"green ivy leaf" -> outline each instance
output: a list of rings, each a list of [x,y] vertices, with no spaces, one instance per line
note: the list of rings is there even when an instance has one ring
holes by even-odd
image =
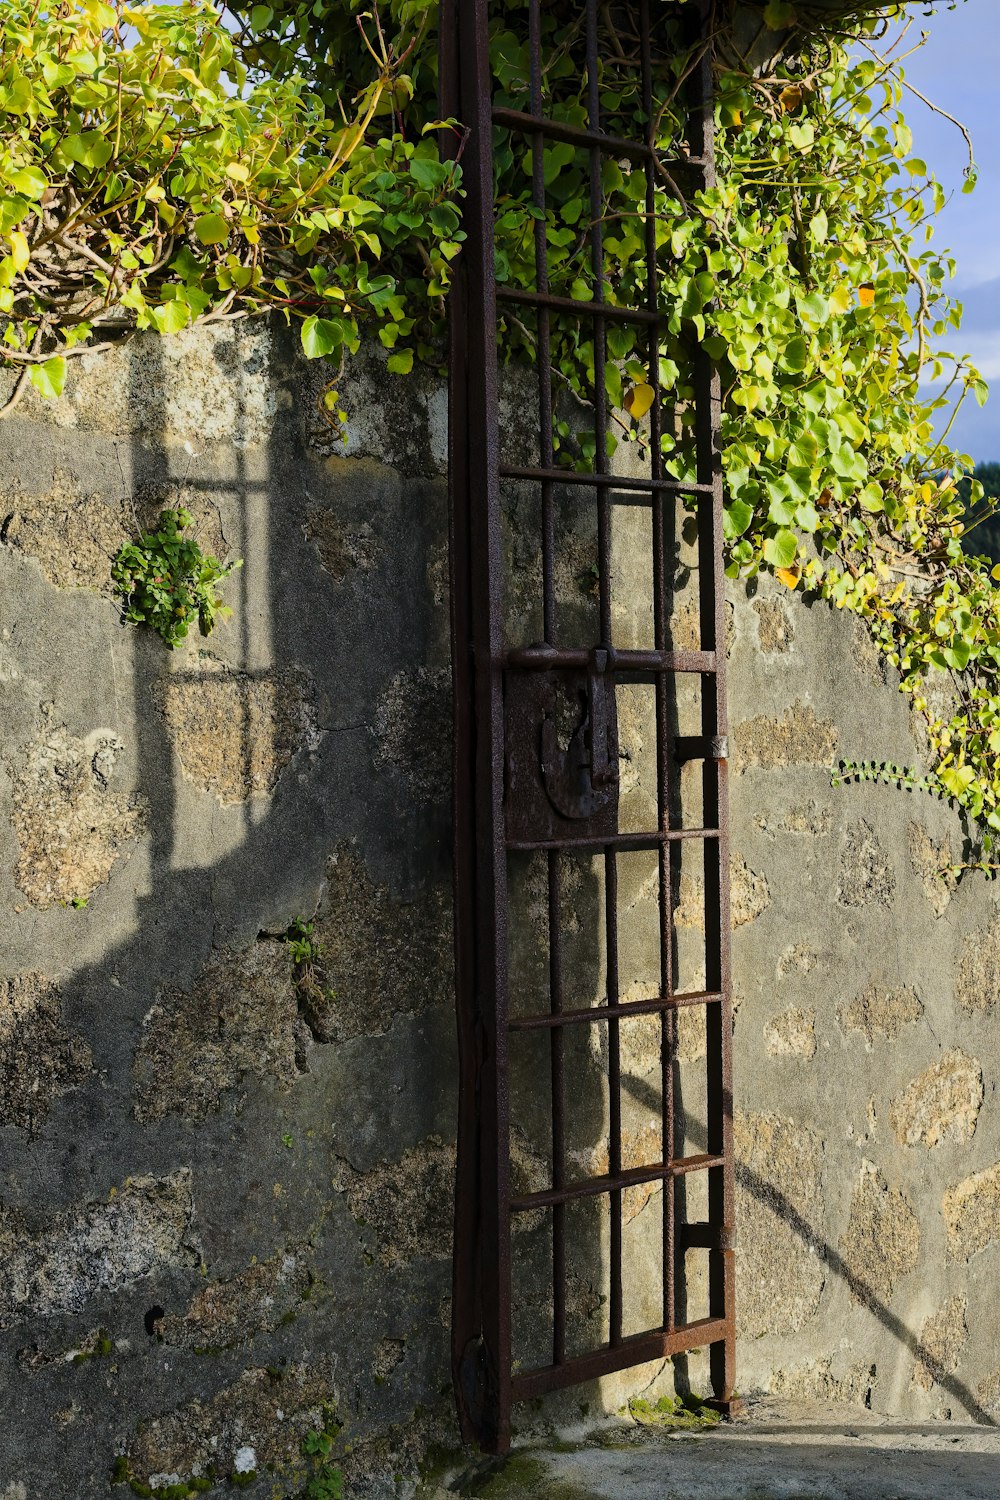
[[[300,332],[302,348],[307,358],[312,359],[333,355],[339,352],[344,342],[342,327],[339,323],[312,315],[303,321]]]
[[[753,507],[746,502],[737,499],[729,501],[725,506],[723,513],[724,535],[730,539],[738,537],[745,533],[753,521],[754,515]]]
[[[55,356],[39,364],[34,364],[29,367],[29,378],[31,383],[43,398],[51,400],[58,398],[63,392],[67,371],[67,362],[64,357]]]
[[[194,221],[193,228],[196,236],[201,243],[209,246],[224,243],[229,239],[229,226],[226,219],[219,213],[209,213],[197,217]]]
[[[772,568],[790,568],[796,559],[798,548],[798,543],[795,534],[789,530],[779,530],[774,537],[769,538],[764,542],[763,552],[765,560]]]

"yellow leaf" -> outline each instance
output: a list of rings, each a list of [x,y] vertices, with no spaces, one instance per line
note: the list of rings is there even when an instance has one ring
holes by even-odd
[[[15,271],[20,272],[24,270],[30,261],[30,250],[27,238],[21,231],[14,230],[10,235],[11,253]]]
[[[866,308],[873,306],[875,299],[875,290],[873,286],[869,285],[863,285],[858,288],[857,296],[860,306]]]
[[[774,575],[786,586],[791,589],[796,588],[801,576],[801,572],[799,568],[777,568]]]
[[[650,409],[655,398],[654,390],[649,384],[642,382],[632,387],[625,398],[625,408],[635,421],[640,421]]]
[[[249,170],[244,164],[236,161],[232,161],[225,167],[225,173],[231,180],[243,183],[249,179]]]
[[[779,96],[779,100],[784,111],[790,113],[795,111],[801,106],[804,95],[804,89],[799,85],[794,84],[784,87]]]

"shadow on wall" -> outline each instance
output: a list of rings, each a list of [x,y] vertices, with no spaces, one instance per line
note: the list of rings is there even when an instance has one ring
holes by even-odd
[[[739,1161],[736,1168],[737,1181],[741,1190],[772,1209],[806,1247],[818,1256],[831,1273],[846,1284],[854,1298],[870,1312],[890,1335],[918,1361],[927,1362],[929,1357],[920,1340],[882,1300],[876,1287],[856,1272],[837,1249],[825,1240],[778,1188]],[[948,1393],[975,1422],[986,1425],[996,1425],[994,1418],[965,1383],[937,1365],[931,1371],[935,1383]],[[657,1097],[640,1079],[630,1076],[622,1080],[626,1088],[649,1107],[653,1107]],[[692,1143],[705,1150],[704,1129],[689,1119],[688,1128]],[[752,1276],[752,1268],[744,1268],[744,1273]]]
[[[188,347],[183,374],[158,339],[137,342],[123,410],[132,448],[82,426],[71,449],[67,430],[19,419],[8,427],[21,452],[0,461],[27,475],[70,468],[85,506],[121,490],[145,522],[182,496],[213,549],[246,559],[231,585],[236,619],[176,658],[146,631],[120,632],[108,602],[56,590],[7,546],[0,556],[34,592],[5,600],[10,611],[31,608],[32,669],[24,679],[83,737],[98,723],[135,723],[134,778],[149,840],[83,910],[31,907],[10,924],[17,970],[68,973],[56,1021],[28,1017],[7,1053],[12,1087],[0,1112],[0,1243],[7,1273],[0,1294],[0,1375],[5,1387],[0,1481],[63,1500],[103,1498],[118,1455],[132,1480],[236,1475],[299,1466],[301,1442],[337,1404],[355,1448],[345,1463],[357,1494],[390,1495],[393,1472],[413,1473],[427,1447],[455,1441],[448,1359],[455,1057],[451,986],[446,515],[443,488],[425,449],[429,407],[415,384],[408,416],[374,363],[358,365],[356,405],[389,462],[324,456],[324,440],[306,441],[313,389],[286,344],[236,330]],[[608,1227],[588,1210],[569,1231],[581,1338],[603,1326]],[[581,1173],[598,1167],[606,1055],[578,1057],[575,1139]],[[745,1173],[743,1187],[781,1215],[839,1277],[851,1271],[770,1184]],[[49,1089],[37,1069],[46,1025],[56,1025],[55,1052],[81,1046],[69,1090]],[[292,919],[314,915],[325,951],[304,974],[281,939]],[[603,984],[594,927],[580,924],[576,962],[594,996]],[[546,1154],[539,1098],[528,1101],[527,1181]],[[917,1354],[917,1339],[856,1278],[852,1286],[896,1338]],[[524,1238],[533,1288],[544,1286],[549,1241],[541,1227]],[[604,902],[599,881],[583,870],[572,903],[587,920]],[[636,1195],[630,1227],[643,1256],[656,1200]],[[638,1115],[659,1112],[659,1094],[631,1073],[622,1057]],[[22,1118],[10,1103],[23,1070],[42,1084]],[[959,1380],[935,1376],[977,1421],[990,1419]],[[70,867],[88,844],[85,820],[64,852]],[[688,1137],[697,1140],[698,1091],[688,1087]],[[88,622],[81,642],[62,638],[72,613]],[[175,407],[182,400],[194,453],[186,450]],[[636,1148],[660,1159],[636,1122]]]
[[[94,504],[123,484],[125,509],[146,523],[179,499],[195,513],[206,547],[246,559],[230,584],[235,620],[175,657],[148,631],[130,631],[131,667],[123,666],[108,605],[96,604],[90,656],[51,647],[43,692],[62,715],[136,724],[134,787],[148,833],[146,878],[137,852],[84,909],[22,916],[19,944],[35,968],[62,971],[62,1015],[92,1062],[76,1088],[45,1101],[31,1129],[0,1127],[7,1293],[0,1294],[0,1363],[8,1393],[0,1481],[75,1500],[105,1494],[112,1471],[143,1485],[301,1465],[300,1444],[339,1405],[360,1437],[383,1434],[377,1455],[360,1443],[351,1461],[362,1479],[412,1460],[413,1445],[450,1431],[447,1318],[454,1051],[451,1014],[447,754],[439,767],[446,661],[429,574],[440,574],[446,512],[440,482],[310,453],[296,428],[311,392],[287,345],[237,333],[210,342],[202,395],[233,400],[235,420],[220,436],[211,409],[187,453],[165,396],[177,383],[155,339],[129,359],[131,452],[86,431],[72,448],[61,428],[40,433]],[[319,991],[307,991],[282,936],[291,921],[317,913]],[[28,490],[40,428],[21,420],[16,427]],[[79,947],[97,949],[109,929],[115,938],[96,961],[80,963]],[[278,404],[254,412],[248,379]],[[117,696],[128,673],[135,702]]]

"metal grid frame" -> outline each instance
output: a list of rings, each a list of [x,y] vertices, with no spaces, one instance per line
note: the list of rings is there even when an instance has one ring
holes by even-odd
[[[444,0],[442,11],[442,107],[465,123],[466,245],[451,301],[450,458],[454,702],[456,969],[460,1080],[452,1353],[462,1434],[494,1453],[508,1448],[512,1403],[641,1363],[709,1345],[714,1404],[730,1409],[734,1378],[733,1198],[725,660],[719,381],[704,350],[694,350],[697,481],[682,485],[663,474],[660,453],[663,411],[657,380],[660,331],[666,317],[657,301],[653,146],[608,136],[601,129],[598,0],[580,0],[586,11],[589,120],[583,129],[552,121],[543,112],[540,0],[529,3],[530,112],[493,107],[488,51],[489,0]],[[658,827],[639,833],[538,830],[538,837],[511,836],[505,808],[505,704],[526,674],[600,672],[613,701],[615,681],[655,683]],[[561,140],[587,153],[590,174],[592,302],[562,299],[549,291],[545,222],[535,227],[536,286],[533,292],[496,287],[493,243],[493,130],[498,125],[532,142],[534,205],[545,208],[544,144]],[[558,469],[554,452],[550,323],[564,312],[593,328],[595,372],[605,369],[607,326],[616,319],[647,328],[652,401],[650,478],[624,479],[610,474],[606,455],[609,414],[603,379],[594,379],[595,472],[583,474]],[[511,1189],[508,1045],[512,1031],[548,1032],[552,1099],[552,1183],[545,1191],[515,1195]],[[600,637],[591,650],[558,644],[555,494],[562,485],[588,485],[596,492]],[[584,1354],[568,1355],[566,1337],[566,1205],[594,1194],[610,1197],[609,1343]],[[522,849],[544,850],[548,865],[549,1011],[529,1016],[508,1016],[508,855]],[[607,1027],[610,1116],[608,1174],[581,1181],[565,1180],[566,1027]],[[530,481],[540,488],[544,643],[511,649],[504,638],[500,493],[503,480]],[[572,849],[590,849],[603,860],[607,965],[604,1005],[567,1008],[562,943],[563,859]],[[647,164],[646,244],[649,296],[646,307],[612,306],[605,293],[601,169],[606,156]],[[527,304],[537,315],[539,464],[528,468],[503,462],[499,439],[497,323],[500,302]],[[552,1361],[533,1370],[512,1371],[511,1225],[514,1215],[552,1210]],[[638,849],[658,850],[661,994],[649,1000],[622,1001],[618,970],[617,889],[619,853]],[[626,1170],[622,1163],[620,1025],[628,1016],[660,1015],[663,1162]],[[626,502],[652,509],[654,646],[652,650],[615,650],[611,640],[611,509]],[[663,1246],[662,1325],[635,1336],[622,1334],[622,1194],[631,1185],[662,1182]],[[672,860],[681,840],[695,839],[704,849],[706,989],[676,994],[672,966]],[[669,650],[666,510],[680,495],[693,501],[697,513],[701,650]],[[673,1073],[679,1008],[704,1007],[708,1052],[707,1137],[702,1154],[678,1156]],[[693,93],[688,155],[669,167],[709,186],[714,180],[710,2],[692,8],[704,44],[688,84]],[[677,1321],[678,1257],[694,1246],[709,1250],[709,1316],[692,1322]],[[680,672],[701,676],[702,734],[682,741],[669,731],[669,679]],[[703,828],[671,826],[670,792],[685,759],[703,760]],[[707,1221],[682,1223],[673,1184],[692,1171],[708,1173]],[[643,54],[641,85],[646,118],[652,120],[650,0],[636,0]]]

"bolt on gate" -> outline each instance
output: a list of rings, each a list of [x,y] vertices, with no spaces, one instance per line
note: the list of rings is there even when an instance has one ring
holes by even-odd
[[[691,341],[696,477],[682,483],[665,472],[663,437],[677,417],[660,368],[661,339],[671,308],[660,305],[656,195],[665,180],[680,202],[714,180],[710,3],[542,1],[442,0],[442,111],[463,122],[467,239],[451,299],[450,452],[455,781],[455,894],[460,1083],[452,1351],[462,1433],[494,1453],[509,1446],[512,1403],[651,1361],[707,1347],[714,1404],[728,1411],[735,1381],[725,662],[718,378],[705,351]],[[623,326],[640,330],[652,387],[644,465],[611,463],[606,372]],[[645,211],[639,213],[646,290],[633,306],[610,289],[606,274],[608,164],[624,163],[645,174]],[[587,299],[553,292],[545,210],[554,174],[574,163],[589,181],[589,208],[578,225],[591,271]],[[534,285],[513,287],[496,276],[494,241],[496,153],[523,158],[533,217]],[[654,65],[663,16],[673,11],[690,30],[687,140],[669,161],[654,143]],[[586,82],[586,119],[555,118],[544,37],[554,11],[570,20]],[[555,350],[567,338],[592,344],[591,447],[568,445]],[[622,645],[618,531],[645,527],[638,572],[647,564],[649,641]],[[536,386],[518,421],[502,415],[499,336],[513,318],[534,344]],[[685,885],[703,891],[704,948],[696,983],[685,981],[679,913]],[[606,78],[631,68],[638,102],[634,134],[604,130]],[[702,1018],[701,1085],[693,1108],[680,1094],[684,1016]],[[651,922],[654,974],[633,975],[622,923]],[[507,57],[515,37],[523,82],[492,76],[489,30],[502,19]],[[650,768],[645,824],[623,776],[644,753]],[[698,585],[683,644],[674,609],[677,577],[683,572]],[[581,589],[573,582],[573,561],[587,535],[594,559]],[[505,372],[504,410],[516,412],[526,376]],[[641,700],[651,753],[628,750]],[[642,1131],[623,1129],[623,1104],[645,1113]],[[637,1026],[652,1067],[631,1067]],[[704,1252],[702,1276],[688,1274],[693,1251]],[[519,1047],[535,1049],[519,1081]]]

